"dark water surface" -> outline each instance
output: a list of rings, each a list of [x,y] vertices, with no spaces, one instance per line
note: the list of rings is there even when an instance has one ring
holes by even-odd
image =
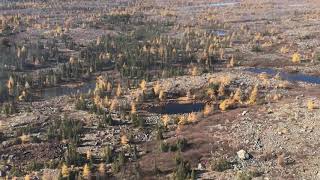
[[[203,104],[205,103],[196,103],[180,104],[175,102],[171,102],[171,103],[166,104],[162,106],[152,108],[148,111],[151,112],[161,114],[181,114],[194,112],[198,112],[203,110],[205,105]]]
[[[282,79],[287,80],[293,82],[302,82],[309,83],[320,84],[320,77],[316,76],[308,75],[300,73],[290,73],[282,71],[280,71],[270,68],[249,68],[245,70],[247,71],[259,74],[262,73],[266,73],[270,75],[275,76],[278,72]]]
[[[60,96],[77,94],[82,93],[86,93],[90,91],[88,90],[94,90],[96,85],[95,83],[97,83],[94,81],[88,81],[90,82],[86,82],[82,85],[76,87],[60,86],[49,88],[44,89],[39,92],[39,96],[42,98],[46,99],[47,98],[52,98]]]

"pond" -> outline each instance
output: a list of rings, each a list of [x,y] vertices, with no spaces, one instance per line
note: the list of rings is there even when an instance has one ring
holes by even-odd
[[[198,112],[203,110],[205,105],[203,104],[205,103],[192,103],[182,104],[175,102],[171,102],[166,104],[162,106],[160,106],[154,107],[149,110],[149,112],[161,114],[181,114],[194,112]]]
[[[42,89],[38,94],[40,97],[45,99],[52,98],[59,96],[70,95],[89,92],[89,90],[94,90],[96,85],[96,82],[94,81],[88,81],[90,82],[86,82],[79,86],[74,87],[64,86],[59,86],[50,88]]]
[[[209,6],[212,7],[218,7],[231,6],[239,4],[241,2],[221,2],[217,3],[210,3]]]
[[[206,8],[214,7],[219,8],[225,7],[232,6],[240,4],[240,2],[236,1],[230,1],[230,0],[226,2],[221,2],[207,3],[207,2],[195,5],[189,6],[185,6],[180,9],[180,10],[187,11],[195,11],[199,10],[202,11]]]
[[[287,80],[293,82],[302,82],[309,83],[320,84],[320,77],[316,76],[308,75],[300,73],[290,73],[273,69],[271,68],[249,68],[245,70],[247,71],[259,74],[262,73],[266,73],[270,75],[275,76],[278,72],[282,79]]]

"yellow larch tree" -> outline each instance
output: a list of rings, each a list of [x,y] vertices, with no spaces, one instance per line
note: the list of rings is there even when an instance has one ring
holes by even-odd
[[[300,63],[301,61],[301,55],[300,54],[296,52],[296,54],[295,52],[292,56],[292,62],[295,63]]]
[[[31,179],[30,175],[26,174],[28,175],[25,175],[24,180],[31,180]]]
[[[189,41],[186,45],[185,51],[187,52],[191,52],[192,50],[190,46]]]
[[[220,103],[219,107],[221,111],[225,111],[231,107],[234,103],[234,100],[229,98],[227,99],[226,99]]]
[[[95,95],[94,98],[94,104],[99,107],[101,107],[102,103],[102,100],[100,96],[99,95]]]
[[[119,97],[121,96],[122,92],[121,86],[119,82],[116,92],[116,96]]]
[[[110,105],[110,101],[108,97],[109,96],[105,96],[104,101],[103,99],[103,104],[106,108],[107,107]]]
[[[249,97],[248,104],[255,104],[257,102],[258,90],[258,85],[259,84],[255,85]]]
[[[27,95],[25,90],[24,89],[19,97],[18,96],[19,101],[21,101],[25,100],[25,99]]]
[[[30,139],[31,141],[30,135],[22,134],[20,137],[21,142],[24,143],[30,142]]]
[[[107,92],[111,92],[112,90],[112,85],[109,81],[107,84]]]
[[[103,176],[104,174],[105,176],[106,171],[106,167],[104,163],[100,163],[98,169],[99,174]]]
[[[261,73],[257,76],[262,80],[266,80],[269,79],[269,75],[265,72]]]
[[[280,51],[282,54],[286,54],[290,51],[289,50],[286,46],[282,46],[284,47],[281,47]]]
[[[120,141],[121,139],[121,144],[123,145],[127,145],[129,142],[129,140],[126,135],[122,135]]]
[[[188,122],[196,122],[198,120],[197,115],[195,112],[191,112],[193,113],[189,113],[187,119]]]
[[[191,75],[193,76],[197,76],[199,72],[197,67],[195,66],[194,66],[191,71]]]
[[[91,176],[91,171],[89,166],[87,165],[89,164],[85,164],[85,166],[83,168],[83,176],[84,178],[89,179]]]
[[[69,177],[69,170],[66,164],[64,162],[61,168],[61,173],[62,177],[67,178],[65,177]]]
[[[7,86],[9,93],[9,95],[13,95],[14,87],[14,80],[12,76],[10,76],[8,81]]]
[[[131,114],[136,114],[137,112],[136,105],[133,101],[131,104]]]
[[[86,151],[86,156],[87,160],[91,160],[92,158],[92,152],[89,150]]]
[[[159,95],[160,91],[160,84],[158,80],[154,85],[153,90],[155,95]]]
[[[209,115],[213,112],[214,108],[213,105],[211,105],[207,103],[204,108],[203,112],[204,116],[208,116]]]
[[[234,56],[232,56],[228,65],[226,66],[229,68],[236,66],[235,65],[235,61]]]
[[[145,80],[142,80],[140,84],[140,87],[142,91],[144,91],[148,88],[146,88],[146,84],[147,84]]]
[[[216,100],[216,96],[214,90],[210,88],[208,88],[206,94],[207,92],[208,97],[212,100]]]
[[[96,44],[97,46],[101,44],[101,37],[99,36],[96,41]]]
[[[179,116],[178,117],[178,124],[181,125],[187,124],[187,117],[185,115],[181,115]]]
[[[161,119],[165,127],[166,126],[167,126],[170,121],[170,119],[169,115],[165,114],[167,115],[163,115]]]
[[[310,111],[314,109],[315,109],[315,105],[314,101],[310,99],[309,101],[308,99],[307,106],[308,110],[310,110]]]
[[[240,102],[241,104],[241,93],[242,95],[241,90],[240,88],[237,88],[233,97],[233,100],[236,102]]]
[[[219,49],[220,57],[221,60],[225,58],[224,57],[225,52],[223,48],[221,48]]]
[[[279,71],[274,77],[274,79],[279,80],[281,80],[281,76]]]
[[[77,63],[77,61],[75,57],[71,56],[69,59],[69,63],[73,65]]]
[[[115,111],[118,105],[118,103],[117,99],[112,99],[109,109],[112,111]]]
[[[160,90],[159,95],[159,100],[162,101],[165,99],[165,94],[163,90]]]
[[[220,96],[224,96],[225,94],[225,85],[222,83],[221,83],[218,90],[218,95]]]

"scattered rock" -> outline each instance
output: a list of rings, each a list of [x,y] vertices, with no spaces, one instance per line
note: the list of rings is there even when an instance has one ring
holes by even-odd
[[[5,171],[4,173],[1,169],[0,172],[0,177],[5,177],[6,176]]]
[[[197,170],[201,170],[199,171],[204,170],[204,167],[202,163],[198,163]]]
[[[238,151],[237,154],[238,158],[241,160],[246,160],[250,159],[250,154],[246,152],[246,151],[242,149],[243,150]]]
[[[241,115],[244,116],[249,112],[247,111],[243,111]]]

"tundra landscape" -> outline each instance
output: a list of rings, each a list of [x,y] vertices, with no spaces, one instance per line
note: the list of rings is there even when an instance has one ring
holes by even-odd
[[[0,179],[31,180],[102,180],[106,179],[147,180],[159,179],[186,180],[202,179],[227,180],[320,179],[320,144],[317,139],[320,135],[320,0],[0,0]]]

